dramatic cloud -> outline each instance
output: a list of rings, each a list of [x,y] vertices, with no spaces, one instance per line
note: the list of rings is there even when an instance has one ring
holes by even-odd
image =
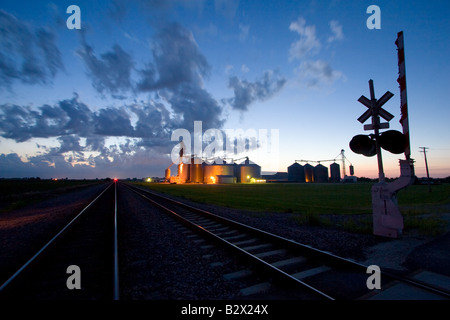
[[[244,111],[248,110],[248,106],[255,101],[262,101],[266,100],[282,89],[287,80],[278,74],[278,72],[266,71],[261,79],[254,82],[249,82],[245,80],[241,80],[235,76],[231,77],[229,80],[229,88],[233,89],[234,93],[234,97],[226,100],[231,104],[232,108],[236,110]]]
[[[169,113],[161,103],[157,108],[150,103],[133,104],[132,106],[108,107],[93,111],[76,96],[74,98],[60,101],[54,106],[45,105],[35,108],[6,104],[0,105],[0,136],[20,142],[26,141],[34,137],[48,138],[74,135],[87,138],[89,143],[99,147],[103,145],[96,137],[128,137],[147,138],[153,135],[143,129],[143,123],[151,124],[153,129],[157,128],[157,132],[164,132],[160,129],[165,125],[172,129],[173,125],[167,123],[172,120],[168,118]],[[136,127],[131,124],[133,112],[138,118]],[[68,142],[69,140],[62,138],[61,142]]]
[[[88,107],[74,98],[75,99],[62,101],[56,106],[44,105],[35,110],[28,107],[4,104],[0,106],[0,133],[2,137],[13,139],[18,142],[22,142],[34,137],[52,137],[64,135],[77,134],[84,136],[90,133],[90,129],[92,121],[92,113]]]
[[[103,173],[117,174],[122,170],[124,177],[140,170],[144,176],[150,162],[162,171],[167,165],[167,157],[174,145],[170,138],[175,129],[182,128],[193,132],[194,121],[202,121],[202,130],[223,128],[225,120],[222,113],[226,103],[235,110],[244,111],[255,101],[265,101],[281,90],[287,80],[277,72],[267,71],[257,81],[251,82],[233,77],[229,79],[229,87],[235,92],[233,97],[219,101],[207,91],[204,84],[211,71],[211,67],[199,47],[191,31],[177,23],[165,23],[161,20],[154,24],[155,34],[149,42],[148,57],[143,61],[136,61],[123,46],[116,44],[100,54],[88,43],[85,32],[81,32],[80,44],[76,52],[84,66],[92,86],[104,99],[106,95],[116,100],[103,99],[105,106],[90,106],[83,102],[75,92],[72,98],[59,100],[52,104],[32,105],[34,104],[0,102],[0,138],[13,140],[18,143],[33,143],[35,138],[44,138],[49,140],[36,142],[36,149],[25,156],[13,153],[0,155],[0,169],[11,168],[11,176],[54,176],[72,172],[71,177],[96,176],[95,169],[101,167]],[[31,84],[49,83],[63,67],[55,36],[52,32],[43,28],[32,29],[9,14],[0,10],[0,87],[9,87],[14,81]],[[240,2],[216,1],[217,10],[231,18]],[[119,0],[111,13],[119,20],[123,18],[119,13],[123,1]],[[240,25],[242,42],[248,37],[249,26]],[[152,6],[165,5],[164,1],[154,1],[148,4]],[[249,72],[248,66],[242,65],[242,72]]]
[[[61,55],[55,43],[55,35],[47,29],[41,27],[37,28],[32,28],[7,12],[0,10],[0,88],[6,88],[10,89],[12,84],[16,81],[27,84],[46,84],[50,83],[58,71],[63,69]]]
[[[123,94],[132,88],[131,79],[131,74],[134,64],[130,55],[127,53],[117,44],[113,46],[112,50],[101,55],[100,59],[96,57],[92,47],[87,44],[83,38],[82,48],[77,51],[87,67],[88,74],[92,80],[92,84],[95,89],[102,94],[105,92],[110,94],[114,97],[121,97],[118,95]]]
[[[200,51],[198,46],[191,32],[180,25],[176,23],[172,23],[160,30],[153,43],[152,52],[154,63],[148,63],[147,67],[141,71],[142,79],[137,88],[143,91],[150,91],[163,88],[174,89],[179,85],[188,83],[200,86],[203,82],[203,77],[207,76],[210,70],[210,67],[206,59]]]
[[[52,147],[38,144],[38,155],[28,157],[27,162],[24,162],[14,154],[2,155],[0,159],[0,167],[7,167],[16,168],[10,172],[23,172],[18,176],[29,175],[54,176],[70,169],[71,177],[96,176],[92,168],[101,166],[104,172],[114,172],[123,171],[125,176],[130,176],[134,169],[140,169],[143,176],[149,164],[149,159],[156,159],[162,164],[173,147],[170,142],[172,130],[176,129],[177,122],[170,117],[170,113],[164,105],[153,101],[145,102],[138,102],[120,107],[107,107],[94,111],[76,97],[71,99],[63,100],[52,106],[46,104],[36,108],[4,104],[0,106],[0,136],[20,142],[24,142],[33,138],[49,138],[58,142],[60,146]],[[39,172],[39,174],[28,174],[27,172]]]
[[[167,25],[158,32],[152,44],[152,59],[141,72],[141,79],[138,85],[138,89],[143,92],[157,92],[164,101],[168,103],[174,115],[171,125],[191,130],[195,121],[201,120],[205,128],[221,128],[224,122],[221,118],[222,108],[215,99],[203,88],[204,78],[210,73],[210,67],[206,59],[200,50],[191,32],[177,23],[172,23]]]
[[[91,46],[87,44],[84,37],[78,53],[85,65],[93,86],[98,92],[110,94],[114,99],[118,95],[133,93],[136,102],[125,103],[118,107],[107,106],[93,109],[81,101],[76,93],[72,99],[61,100],[53,105],[47,104],[35,107],[7,104],[0,105],[0,136],[20,142],[28,141],[33,138],[49,138],[60,144],[56,147],[40,146],[38,155],[29,157],[27,163],[23,163],[12,155],[8,155],[10,161],[14,161],[18,168],[27,168],[32,163],[35,168],[45,166],[67,168],[71,167],[86,170],[93,167],[112,168],[121,164],[133,167],[136,161],[140,162],[143,168],[147,165],[150,158],[162,159],[170,153],[172,147],[171,134],[177,128],[193,130],[194,121],[202,121],[203,129],[222,128],[224,121],[221,116],[223,107],[203,86],[204,77],[208,75],[210,68],[206,59],[202,54],[191,32],[176,23],[163,26],[155,36],[151,49],[151,58],[144,69],[136,75],[140,76],[138,83],[133,81],[132,72],[135,68],[132,57],[117,44],[104,54],[97,56]],[[138,101],[136,93],[152,93],[152,97],[148,96],[146,101]]]
[[[183,85],[176,92],[169,100],[174,111],[183,116],[183,128],[189,129],[193,129],[194,120],[202,120],[204,128],[221,128],[223,124],[223,120],[220,119],[220,117],[222,110],[218,103],[206,90],[194,85]]]

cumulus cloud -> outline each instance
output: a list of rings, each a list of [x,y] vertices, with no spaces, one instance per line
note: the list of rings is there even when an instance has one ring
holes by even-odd
[[[182,85],[172,96],[168,101],[169,101],[173,110],[178,114],[182,115],[183,118],[182,127],[189,130],[193,128],[194,121],[201,119],[203,122],[203,128],[222,128],[224,121],[220,117],[222,112],[222,108],[214,98],[204,89],[194,85]]]
[[[332,34],[328,39],[327,41],[330,43],[335,41],[339,41],[344,39],[343,29],[341,24],[337,21],[336,20],[332,20],[329,24]]]
[[[0,105],[0,132],[2,137],[13,139],[18,142],[22,142],[34,137],[52,137],[72,134],[74,133],[84,135],[89,133],[92,121],[92,113],[88,107],[74,98],[75,99],[61,101],[55,106],[44,105],[36,109],[26,106],[12,105],[6,104]]]
[[[339,79],[343,77],[342,72],[333,69],[326,61],[320,60],[314,61],[305,61],[301,63],[300,67],[296,70],[299,76],[306,81],[309,87],[317,87],[321,83],[326,83],[330,84]]]
[[[87,138],[88,145],[97,146],[96,150],[104,145],[97,137],[132,137],[145,138],[151,136],[142,128],[144,121],[159,129],[164,125],[171,127],[168,117],[169,113],[163,105],[156,107],[151,103],[136,103],[130,106],[126,105],[119,107],[107,107],[94,111],[85,104],[76,96],[71,99],[63,100],[52,106],[46,104],[35,108],[24,106],[4,104],[0,106],[0,136],[20,142],[26,141],[34,137],[40,137],[44,138],[72,136],[71,138],[61,138],[63,142],[73,141],[73,136]],[[138,118],[137,125],[133,126],[131,122],[133,112]]]
[[[140,71],[141,77],[137,88],[142,92],[158,92],[159,96],[169,105],[175,116],[170,120],[172,125],[191,130],[195,120],[202,120],[204,128],[219,128],[223,127],[222,108],[217,101],[204,87],[204,79],[209,75],[210,67],[205,57],[201,52],[191,32],[177,23],[171,23],[160,29],[152,44],[152,60],[148,62],[145,68]]]
[[[0,106],[0,136],[22,142],[38,137],[54,139],[59,142],[59,146],[49,148],[42,144],[38,146],[40,151],[37,156],[29,156],[26,163],[14,155],[2,155],[0,167],[13,167],[22,172],[21,177],[27,172],[36,172],[40,175],[54,176],[58,172],[72,172],[72,176],[78,173],[90,176],[97,174],[91,168],[102,166],[102,170],[129,170],[128,174],[141,165],[142,170],[148,167],[149,159],[162,159],[171,151],[170,139],[172,130],[176,128],[177,123],[170,117],[170,113],[162,103],[148,102],[137,102],[119,107],[106,107],[95,111],[82,102],[76,97],[60,101],[54,105],[44,105],[34,108],[23,106],[4,104]],[[134,161],[141,161],[136,166]]]
[[[234,97],[226,100],[235,110],[245,111],[249,109],[247,107],[255,101],[262,101],[266,100],[282,89],[287,80],[277,72],[271,71],[266,71],[260,79],[253,82],[249,82],[245,80],[242,80],[235,76],[234,76],[229,79],[229,88],[233,89],[234,93]]]
[[[222,129],[225,120],[223,116],[224,101],[235,110],[244,111],[255,101],[266,101],[284,86],[286,79],[275,71],[267,71],[258,79],[252,82],[234,77],[229,78],[229,85],[235,96],[220,102],[206,90],[204,83],[211,71],[211,67],[199,47],[191,31],[177,23],[160,23],[155,25],[156,32],[151,41],[148,58],[145,64],[138,65],[131,54],[118,43],[107,50],[99,53],[86,41],[85,34],[81,32],[81,41],[77,53],[83,63],[92,86],[102,95],[110,95],[113,99],[134,98],[104,106],[90,106],[82,101],[76,93],[70,98],[37,106],[23,105],[0,102],[0,137],[21,143],[36,138],[49,138],[52,142],[49,148],[41,141],[36,155],[29,156],[25,162],[14,153],[0,156],[0,168],[13,168],[11,172],[29,173],[38,171],[41,176],[54,176],[70,170],[73,176],[96,176],[95,167],[102,166],[103,172],[130,168],[130,172],[148,168],[150,159],[166,168],[168,155],[172,149],[171,136],[174,129],[182,128],[193,131],[194,121],[202,121],[203,131],[211,128]],[[0,10],[0,87],[7,87],[15,82],[34,84],[50,82],[63,67],[55,36],[52,32],[44,28],[31,28],[11,15]],[[240,2],[216,1],[217,10],[231,17]],[[248,35],[249,27],[240,26],[244,40]],[[139,94],[147,94],[146,101],[139,101]],[[152,5],[164,4],[164,1],[153,1]],[[242,64],[242,72],[247,72],[249,68]]]
[[[84,38],[78,53],[85,65],[93,86],[98,92],[113,95],[144,92],[153,93],[152,98],[148,97],[146,101],[125,102],[120,106],[107,106],[93,109],[79,99],[76,93],[73,98],[59,101],[52,105],[46,104],[34,107],[12,104],[0,104],[0,137],[22,142],[38,137],[43,138],[51,138],[59,142],[59,146],[50,148],[41,145],[39,156],[29,157],[28,162],[38,167],[42,165],[65,168],[64,161],[72,167],[87,169],[94,166],[112,167],[111,161],[115,166],[136,161],[142,161],[142,166],[148,166],[148,159],[152,157],[161,158],[170,153],[172,131],[178,128],[193,129],[194,121],[202,121],[203,129],[223,127],[222,111],[223,107],[203,86],[204,77],[208,75],[210,67],[206,59],[201,52],[191,32],[177,23],[161,26],[155,37],[150,50],[151,58],[143,69],[137,73],[140,77],[138,82],[133,82],[131,73],[135,68],[132,57],[117,44],[105,53],[98,56]],[[19,162],[14,156],[9,156],[22,169],[28,165]],[[110,141],[116,136],[115,143]]]
[[[12,85],[16,81],[27,84],[50,84],[59,70],[63,70],[63,65],[60,52],[55,44],[56,38],[54,34],[49,30],[43,27],[33,28],[5,11],[0,10],[0,88],[6,88],[10,89]]]
[[[289,27],[290,30],[298,33],[300,37],[298,40],[291,44],[290,51],[290,59],[300,59],[304,57],[308,54],[316,54],[321,47],[320,41],[316,38],[316,30],[315,26],[307,26],[304,18],[300,17],[297,21],[292,22]]]
[[[299,60],[300,62],[299,66],[295,68],[295,72],[303,82],[304,80],[308,87],[317,87],[324,83],[329,85],[339,79],[343,78],[343,72],[336,70],[334,70],[330,63],[322,59],[315,58],[319,54],[322,46],[321,43],[316,34],[316,29],[314,25],[307,25],[305,19],[301,17],[296,21],[292,22],[290,25],[290,30],[299,34],[300,38],[291,44],[289,55],[289,60]],[[342,27],[338,21],[332,20],[329,24],[332,34],[326,41],[329,43],[342,40],[344,37]]]
[[[172,23],[167,25],[158,32],[152,45],[152,54],[154,63],[149,62],[146,68],[141,71],[142,78],[137,87],[142,91],[150,91],[163,88],[174,89],[181,84],[192,83],[197,85],[201,85],[204,77],[209,74],[210,67],[206,59],[200,50],[191,32],[177,23]]]
[[[106,52],[97,58],[92,47],[86,43],[83,37],[82,48],[77,51],[84,62],[86,66],[88,74],[92,80],[93,87],[101,94],[108,93],[115,97],[120,97],[120,95],[125,93],[132,88],[131,75],[134,65],[134,63],[130,55],[122,49],[120,45],[114,45],[111,51]]]

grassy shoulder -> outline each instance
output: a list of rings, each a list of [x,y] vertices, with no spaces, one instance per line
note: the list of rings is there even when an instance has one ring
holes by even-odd
[[[329,226],[335,224],[334,216],[345,215],[347,219],[339,219],[342,228],[355,232],[368,233],[372,228],[371,215],[372,211],[371,192],[372,183],[340,184],[295,184],[291,183],[257,184],[225,184],[221,185],[201,184],[184,184],[180,185],[137,182],[135,183],[156,191],[191,200],[197,202],[257,212],[270,212],[293,213],[295,221],[301,224]],[[432,233],[443,226],[443,222],[439,217],[439,213],[444,213],[446,205],[450,203],[450,184],[434,185],[432,192],[428,192],[428,186],[412,185],[398,193],[398,202],[405,219],[405,228],[424,229],[425,233]]]
[[[138,183],[141,185],[157,191],[188,199],[197,202],[217,205],[227,207],[262,212],[287,212],[304,213],[308,212],[319,213],[334,213],[337,209],[343,213],[353,213],[370,210],[370,184],[347,185],[337,184],[235,184],[184,184],[180,185],[164,184]]]

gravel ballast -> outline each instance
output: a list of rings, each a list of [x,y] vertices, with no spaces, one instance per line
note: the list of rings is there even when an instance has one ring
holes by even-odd
[[[118,193],[120,270],[121,298],[133,300],[196,300],[235,299],[239,298],[239,288],[231,281],[224,279],[223,274],[239,271],[243,267],[225,251],[203,247],[201,238],[148,204],[145,200],[133,193],[122,184],[119,184]],[[449,275],[449,233],[439,236],[405,236],[400,239],[389,239],[377,237],[370,234],[358,234],[340,230],[339,228],[301,225],[295,220],[293,213],[259,213],[204,204],[195,204],[185,199],[177,199],[224,217],[229,218],[307,245],[367,264],[377,264],[382,268],[406,272],[421,268]],[[60,229],[63,223],[80,210],[107,185],[103,184],[84,188],[70,193],[59,195],[32,206],[4,213],[0,217],[0,242],[2,249],[0,256],[0,279],[2,283],[25,259],[38,250],[45,240]]]

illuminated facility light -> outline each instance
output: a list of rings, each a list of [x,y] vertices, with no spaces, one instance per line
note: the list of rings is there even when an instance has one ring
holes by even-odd
[[[266,183],[266,180],[265,179],[251,178],[250,179],[250,183]]]

